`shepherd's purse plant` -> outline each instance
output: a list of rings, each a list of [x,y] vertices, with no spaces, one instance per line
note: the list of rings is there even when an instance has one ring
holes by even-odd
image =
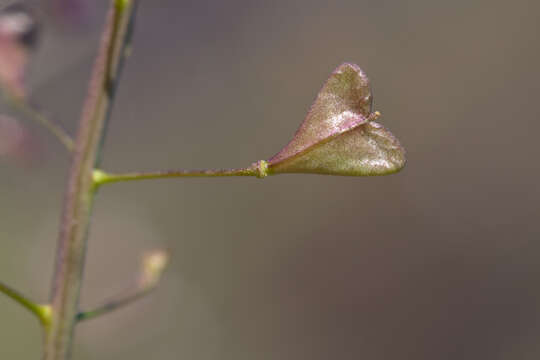
[[[151,252],[144,257],[137,283],[130,293],[115,297],[111,301],[91,309],[80,309],[79,296],[82,284],[86,245],[93,203],[100,188],[112,183],[150,179],[193,177],[250,176],[259,178],[286,173],[306,173],[351,176],[367,176],[392,174],[402,169],[405,163],[404,149],[392,134],[376,121],[381,113],[372,111],[372,96],[368,79],[357,65],[345,63],[335,69],[318,94],[305,119],[290,142],[274,156],[266,160],[259,160],[244,168],[219,170],[174,170],[147,172],[114,173],[100,167],[102,145],[124,64],[131,52],[131,45],[138,0],[110,0],[111,4],[79,124],[77,135],[73,138],[59,126],[44,115],[30,102],[24,84],[25,69],[33,51],[37,33],[36,25],[29,11],[19,4],[0,9],[0,82],[2,93],[9,104],[23,115],[40,123],[62,143],[71,156],[71,163],[66,186],[58,242],[54,277],[49,301],[45,303],[35,302],[0,281],[0,291],[14,300],[34,314],[41,324],[44,333],[43,360],[69,360],[76,325],[89,319],[96,318],[134,301],[155,288],[168,261],[168,253],[162,250]]]

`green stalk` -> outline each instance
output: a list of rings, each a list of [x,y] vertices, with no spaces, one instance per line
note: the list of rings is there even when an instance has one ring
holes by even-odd
[[[177,178],[210,177],[224,177],[249,176],[263,178],[272,174],[266,161],[262,160],[253,164],[251,167],[238,169],[225,169],[211,170],[207,169],[203,170],[171,170],[151,172],[138,172],[119,174],[108,173],[102,170],[95,169],[94,173],[94,180],[96,187],[106,184],[118,182],[133,181],[156,179]]]
[[[8,286],[0,282],[0,292],[4,294],[13,300],[21,305],[35,315],[40,321],[45,328],[49,326],[50,320],[50,305],[43,305],[35,303],[19,292]]]

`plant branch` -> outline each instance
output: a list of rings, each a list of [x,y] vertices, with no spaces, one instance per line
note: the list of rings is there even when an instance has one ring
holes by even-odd
[[[251,167],[238,169],[186,170],[171,170],[151,172],[136,172],[120,174],[109,173],[98,169],[94,170],[94,182],[96,187],[106,184],[118,182],[133,181],[156,179],[174,178],[213,177],[251,176],[261,178],[263,178],[273,173],[268,169],[268,165],[266,161],[261,160],[253,164]]]
[[[18,111],[43,127],[59,140],[68,151],[72,151],[74,147],[74,142],[70,135],[59,125],[50,120],[35,107],[25,100],[24,98],[13,95],[6,88],[2,87],[2,92],[7,101]]]
[[[96,318],[100,316],[111,312],[132,303],[148,294],[153,288],[136,288],[126,293],[117,296],[111,299],[105,303],[99,306],[94,309],[82,312],[77,315],[77,321],[79,322],[88,320]]]
[[[168,262],[168,254],[163,251],[156,251],[145,256],[142,263],[140,276],[135,286],[127,291],[112,298],[108,301],[94,309],[88,311],[80,312],[77,317],[77,321],[83,321],[95,318],[113,311],[132,303],[148,294],[158,286],[162,274]]]
[[[45,337],[44,360],[69,360],[74,329],[78,313],[79,299],[83,273],[88,229],[95,189],[93,181],[93,168],[99,164],[99,153],[102,145],[107,119],[110,113],[114,96],[114,92],[125,55],[125,49],[130,37],[131,23],[134,17],[136,0],[114,0],[109,12],[97,58],[95,62],[88,93],[81,117],[66,193],[58,243],[58,249],[51,298],[51,323]]]
[[[10,287],[0,282],[0,292],[4,294],[24,307],[35,315],[40,321],[44,326],[47,326],[50,320],[50,305],[41,305],[34,302],[30,300],[26,297],[17,291]]]

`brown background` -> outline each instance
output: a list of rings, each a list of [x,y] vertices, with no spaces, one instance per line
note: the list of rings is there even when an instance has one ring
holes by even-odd
[[[536,359],[540,356],[540,262],[539,187],[540,3],[532,0],[500,1],[357,1],[288,0],[284,1],[142,1],[133,55],[125,71],[106,144],[104,168],[119,171],[171,168],[237,167],[272,156],[289,140],[328,74],[344,60],[359,64],[370,77],[381,120],[402,141],[408,152],[408,164],[402,173],[383,178],[354,178],[290,175],[264,179],[171,180],[111,185],[98,194],[91,233],[82,303],[89,306],[122,289],[135,275],[140,254],[154,247],[169,247],[174,256],[159,291],[136,305],[78,327],[74,360],[152,359],[229,360],[299,359],[501,360]],[[48,298],[61,201],[69,159],[54,139],[26,121],[38,141],[34,160],[23,164],[0,157],[0,279],[44,302]],[[33,99],[71,131],[75,129],[107,1],[99,1],[82,21],[61,19],[44,0],[39,6],[45,31],[32,70]],[[0,359],[39,359],[41,339],[37,322],[22,309],[0,296]]]

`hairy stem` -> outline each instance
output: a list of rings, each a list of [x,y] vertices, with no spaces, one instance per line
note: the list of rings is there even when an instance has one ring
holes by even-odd
[[[65,198],[58,243],[58,249],[51,298],[51,321],[45,335],[44,360],[69,360],[74,328],[78,313],[79,297],[83,273],[87,235],[95,187],[93,181],[93,169],[98,163],[99,153],[103,140],[105,126],[111,107],[116,83],[124,56],[133,12],[135,8],[134,1],[124,0],[115,0],[109,13],[100,48],[93,71],[88,94],[83,110],[75,145]]]

